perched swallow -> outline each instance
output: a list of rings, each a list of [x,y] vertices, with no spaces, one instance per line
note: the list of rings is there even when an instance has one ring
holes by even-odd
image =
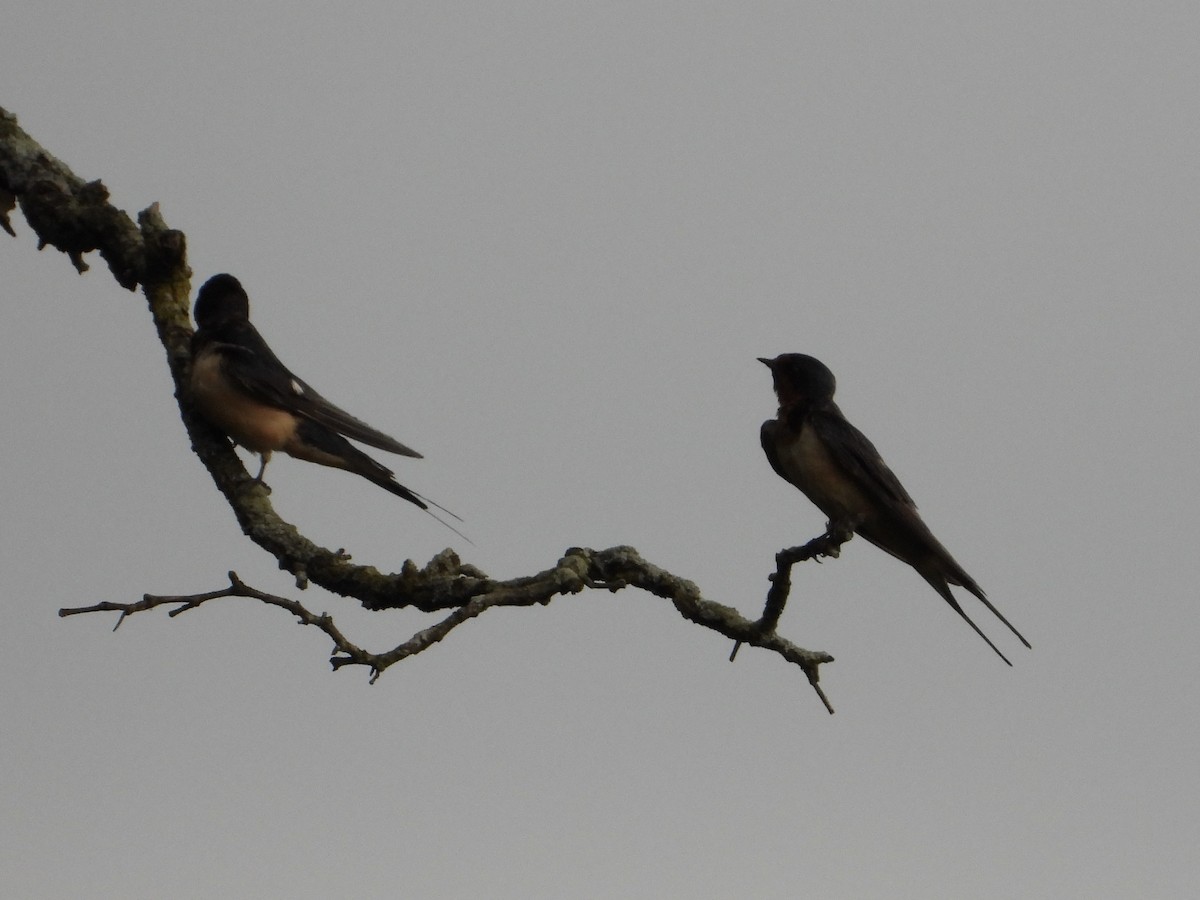
[[[217,274],[200,288],[193,312],[198,327],[192,339],[191,393],[202,416],[241,446],[261,455],[262,463],[257,477],[260,481],[272,452],[279,451],[303,460],[351,471],[429,512],[430,504],[457,518],[455,514],[395,481],[393,472],[351,444],[346,437],[399,455],[420,458],[421,454],[373,428],[328,401],[284,366],[249,320],[249,299],[238,279],[228,274]]]
[[[832,372],[815,358],[801,354],[785,354],[772,359],[758,358],[771,370],[779,403],[777,418],[763,422],[760,434],[762,446],[774,471],[796,487],[830,518],[830,528],[839,527],[854,531],[898,559],[912,566],[1006,663],[1012,664],[962,609],[948,585],[960,585],[975,596],[1029,648],[1030,644],[987,599],[983,591],[937,540],[919,516],[914,501],[868,439],[847,421],[833,399],[836,384]]]

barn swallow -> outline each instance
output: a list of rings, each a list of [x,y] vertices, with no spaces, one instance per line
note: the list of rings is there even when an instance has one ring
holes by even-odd
[[[858,533],[878,547],[913,567],[1006,663],[1013,665],[961,608],[948,586],[959,585],[975,596],[1029,648],[1030,644],[987,598],[980,587],[953,558],[920,518],[914,501],[868,439],[845,418],[833,399],[836,384],[832,372],[815,358],[801,354],[785,354],[772,359],[758,358],[771,370],[779,403],[777,418],[763,422],[760,434],[762,446],[775,473],[801,490],[830,519],[830,529],[842,528]]]
[[[421,458],[421,454],[382,433],[331,403],[285,367],[249,320],[249,298],[239,281],[230,274],[217,274],[200,288],[193,312],[198,327],[192,339],[191,393],[202,416],[242,447],[261,455],[260,481],[273,451],[281,451],[296,458],[353,472],[429,512],[431,504],[457,519],[455,514],[395,481],[393,472],[351,444],[347,438],[403,456]]]

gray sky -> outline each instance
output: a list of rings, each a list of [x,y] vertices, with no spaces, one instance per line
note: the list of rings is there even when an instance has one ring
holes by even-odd
[[[119,290],[98,260],[83,278],[16,219],[20,239],[0,239],[6,315],[0,337],[4,627],[0,634],[0,878],[17,898],[585,897],[1184,897],[1200,881],[1198,799],[1196,376],[1200,8],[1187,4],[674,3],[198,4],[8,4],[0,37],[0,102],[42,143],[132,213],[158,200],[169,223],[187,232],[195,282],[229,270],[250,290],[254,319],[284,361],[329,397],[427,456],[394,462],[401,481],[462,514],[473,548],[397,498],[346,474],[281,458],[268,470],[277,509],[313,538],[387,570],[452,545],[497,578],[549,567],[567,546],[625,543],[750,615],[760,610],[775,550],[819,534],[824,518],[767,467],[756,433],[775,405],[759,355],[810,352],[837,373],[842,410],[875,441],[945,543],[1035,647],[1027,652],[975,603],[967,608],[1017,664],[1005,668],[915,573],[860,540],[823,566],[802,566],[781,632],[836,657],[822,678],[838,714],[826,715],[798,671],[759,651],[727,663],[729,643],[644,594],[588,592],[539,609],[494,611],[368,686],[361,671],[328,672],[328,640],[278,611],[228,599],[180,617],[143,613],[110,634],[113,616],[56,618],[58,607],[217,588],[229,571],[336,615],[354,640],[384,650],[431,621],[416,613],[366,614],[315,589],[302,594],[247,540],[188,446],[143,298]]]

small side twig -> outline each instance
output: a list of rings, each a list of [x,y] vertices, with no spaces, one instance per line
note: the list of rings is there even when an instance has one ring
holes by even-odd
[[[408,640],[385,653],[372,653],[349,641],[336,626],[332,617],[326,613],[316,614],[297,601],[264,592],[245,584],[234,571],[229,571],[230,586],[222,589],[190,595],[144,595],[142,600],[129,603],[102,602],[84,607],[59,609],[59,616],[63,617],[96,612],[115,611],[121,613],[112,631],[117,630],[128,616],[165,605],[178,606],[167,613],[171,617],[196,608],[211,600],[226,597],[246,597],[284,609],[296,616],[300,623],[318,628],[330,638],[335,648],[329,662],[335,671],[347,665],[360,665],[368,667],[370,674],[369,682],[374,684],[386,668],[439,642],[456,627],[495,606],[522,605],[548,602],[548,598],[532,600],[514,594],[514,590],[501,587],[475,597],[440,621],[416,633]]]
[[[373,655],[351,643],[340,631],[328,614],[315,614],[298,602],[258,590],[242,582],[234,571],[227,573],[231,583],[228,588],[192,595],[144,595],[141,601],[126,603],[103,602],[85,607],[59,609],[59,616],[64,617],[94,612],[117,611],[120,615],[113,629],[117,630],[126,618],[136,613],[166,605],[178,605],[167,614],[172,617],[197,608],[208,601],[225,597],[245,597],[282,608],[295,615],[301,624],[315,626],[329,636],[338,652],[345,654],[347,660],[369,665]]]

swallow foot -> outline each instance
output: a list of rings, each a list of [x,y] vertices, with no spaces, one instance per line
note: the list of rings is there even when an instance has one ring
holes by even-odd
[[[260,454],[260,466],[254,480],[262,485],[266,468],[271,456],[271,451],[265,451]]]
[[[827,524],[825,533],[812,541],[804,547],[813,555],[807,558],[813,558],[820,562],[822,557],[835,558],[840,558],[840,549],[842,545],[852,539],[860,522],[857,518],[856,519],[830,520]]]
[[[857,529],[862,523],[862,516],[844,519],[832,520],[827,521],[825,536],[832,541],[836,541],[839,545],[852,539]]]

